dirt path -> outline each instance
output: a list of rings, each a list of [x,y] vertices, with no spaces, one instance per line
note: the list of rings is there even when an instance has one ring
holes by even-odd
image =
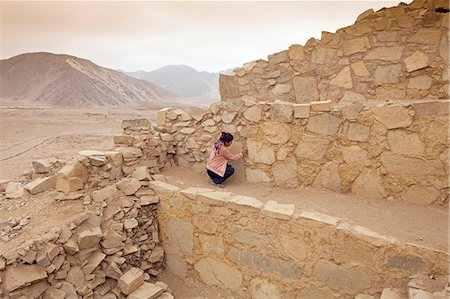
[[[399,240],[448,252],[449,229],[448,208],[437,206],[420,206],[402,203],[398,201],[374,200],[353,195],[341,194],[315,189],[286,189],[263,184],[242,183],[231,179],[226,184],[224,190],[211,185],[207,176],[203,173],[195,173],[191,169],[181,168],[172,168],[162,171],[167,177],[169,182],[178,186],[185,188],[192,186],[210,188],[232,192],[237,194],[255,197],[262,201],[275,200],[280,203],[295,204],[296,212],[303,211],[314,211],[340,218],[351,224],[364,226],[380,234],[394,237]]]

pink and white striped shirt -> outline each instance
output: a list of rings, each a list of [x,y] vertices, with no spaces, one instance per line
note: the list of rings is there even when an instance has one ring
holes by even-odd
[[[239,159],[243,157],[243,153],[239,153],[235,155],[231,154],[231,153],[225,145],[222,145],[217,151],[214,146],[213,144],[212,149],[212,150],[207,162],[206,168],[215,173],[223,177],[225,173],[228,161],[230,160],[234,161]]]

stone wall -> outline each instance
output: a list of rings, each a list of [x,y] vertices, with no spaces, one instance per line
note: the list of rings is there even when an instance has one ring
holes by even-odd
[[[397,7],[385,8],[376,12],[369,10],[361,14],[353,25],[337,30],[336,33],[323,32],[320,40],[312,38],[303,46],[294,44],[287,50],[267,56],[268,60],[259,60],[247,63],[236,69],[230,74],[220,75],[220,92],[222,101],[238,98],[245,98],[254,100],[271,102],[278,100],[300,103],[308,103],[313,101],[352,102],[416,99],[448,99],[448,82],[449,56],[448,33],[449,23],[448,10],[449,6],[448,1],[436,0],[417,0],[408,5],[401,3]]]
[[[69,201],[74,210],[74,215],[69,215],[56,227],[48,226],[49,231],[42,234],[35,233],[30,239],[23,240],[23,227],[34,219],[35,224],[44,221],[37,210],[31,217],[0,223],[2,240],[0,256],[0,298],[101,298],[110,299],[127,297],[135,299],[152,298],[174,298],[166,291],[167,285],[157,281],[156,277],[164,268],[164,250],[161,244],[156,213],[158,198],[148,186],[154,172],[160,171],[149,156],[160,158],[160,155],[150,155],[144,160],[139,160],[146,152],[142,153],[137,147],[124,147],[114,151],[105,152],[95,151],[82,151],[70,161],[63,163],[54,159],[45,159],[33,162],[34,171],[22,182],[9,182],[2,190],[2,197],[28,200],[33,197],[43,200],[49,197],[55,201]],[[129,139],[134,141],[151,130],[140,121],[133,121],[136,135]],[[76,207],[83,206],[86,212],[76,214],[81,209]],[[124,122],[125,129],[129,129],[128,122]],[[159,148],[164,143],[159,143],[155,148]],[[57,214],[58,209],[53,207]],[[128,177],[124,177],[128,171]]]
[[[425,277],[433,276],[440,286],[433,291],[444,290],[449,254],[410,244],[403,244],[389,237],[380,235],[363,227],[350,225],[341,219],[322,214],[296,210],[294,205],[279,204],[273,200],[264,204],[255,198],[201,188],[190,188],[184,189],[159,181],[151,181],[150,186],[159,197],[158,220],[160,224],[162,243],[166,251],[166,269],[183,280],[187,277],[234,292],[234,298],[286,298],[309,299],[354,298],[359,294],[380,294],[384,288],[398,288],[404,292],[410,276],[419,273]],[[439,298],[445,298],[445,289]]]
[[[414,102],[406,104],[385,104],[370,106],[357,103],[340,106],[333,105],[330,101],[299,104],[278,101],[274,103],[234,100],[214,104],[208,109],[195,108],[189,113],[173,109],[164,109],[157,112],[159,129],[170,133],[176,154],[173,158],[182,166],[203,168],[211,145],[223,130],[236,135],[235,153],[243,146],[248,147],[248,156],[240,167],[248,181],[266,183],[293,188],[301,186],[324,188],[343,193],[352,193],[367,197],[401,200],[424,205],[433,203],[446,205],[448,201],[449,147],[448,130],[449,101]]]

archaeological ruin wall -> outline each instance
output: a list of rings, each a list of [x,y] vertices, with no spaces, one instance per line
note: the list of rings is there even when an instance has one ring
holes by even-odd
[[[269,55],[267,60],[256,60],[234,69],[232,73],[220,75],[220,92],[222,101],[239,98],[245,98],[257,101],[273,102],[279,100],[297,103],[308,103],[314,101],[330,101],[338,103],[396,100],[435,99],[448,99],[448,59],[449,55],[448,34],[449,23],[448,10],[448,1],[432,0],[417,0],[408,5],[402,3],[395,7],[385,8],[376,12],[369,10],[361,14],[353,25],[337,30],[336,33],[323,32],[320,40],[312,38],[304,45],[291,45],[288,50]]]

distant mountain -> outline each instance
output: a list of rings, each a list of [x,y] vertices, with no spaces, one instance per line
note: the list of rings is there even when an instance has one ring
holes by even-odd
[[[88,60],[62,54],[40,53],[29,53],[20,55],[4,60],[0,60],[0,105],[55,107],[104,107],[125,106],[129,107],[148,106],[158,107],[167,106],[184,106],[188,103],[174,94],[160,87],[146,81],[130,77],[117,71],[101,67]]]
[[[147,72],[141,70],[133,72],[124,72],[128,75],[140,79],[145,80],[158,85],[172,92],[177,95],[186,99],[190,102],[196,104],[203,104],[207,105],[220,100],[218,79],[219,77],[219,73],[211,73],[204,71],[200,72],[189,66],[183,65],[169,65],[152,71]]]

